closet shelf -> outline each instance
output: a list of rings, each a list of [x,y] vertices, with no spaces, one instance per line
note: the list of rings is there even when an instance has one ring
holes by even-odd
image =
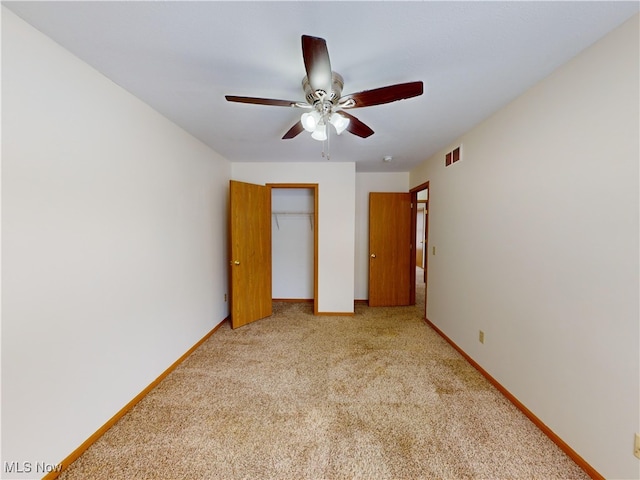
[[[309,218],[310,227],[313,231],[313,226],[314,212],[298,212],[282,211],[280,212],[272,212],[272,214],[275,218],[277,228],[280,229],[278,216],[300,216]]]

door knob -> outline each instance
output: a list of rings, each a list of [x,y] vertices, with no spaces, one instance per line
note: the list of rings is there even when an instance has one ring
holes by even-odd
[[[234,261],[230,261],[230,265],[240,265],[240,261],[236,261],[238,260]]]
[[[371,254],[371,256],[370,254],[371,258],[376,258],[376,254]]]

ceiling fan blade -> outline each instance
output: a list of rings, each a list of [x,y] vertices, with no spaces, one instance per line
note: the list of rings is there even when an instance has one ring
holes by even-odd
[[[344,108],[357,108],[378,105],[418,96],[423,94],[423,81],[405,83],[393,85],[351,94],[341,97],[339,104]]]
[[[265,105],[276,106],[293,107],[297,107],[299,102],[286,100],[269,99],[252,97],[234,96],[227,95],[225,97],[227,101],[233,102]]]
[[[303,57],[309,83],[311,87],[314,91],[321,90],[327,93],[331,92],[332,78],[332,73],[329,56],[325,40],[317,37],[302,35],[302,45]]]
[[[290,139],[295,137],[303,131],[304,129],[301,121],[299,121],[291,127],[285,134],[282,138],[283,139]]]
[[[362,138],[366,138],[372,135],[374,132],[371,128],[352,115],[344,111],[339,111],[338,114],[343,116],[351,120],[346,128],[346,130],[353,134]]]

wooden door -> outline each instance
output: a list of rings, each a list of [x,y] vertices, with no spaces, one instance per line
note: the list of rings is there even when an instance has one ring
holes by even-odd
[[[271,193],[269,187],[234,181],[230,181],[230,239],[229,243],[230,257],[230,307],[232,328],[237,328],[272,314],[271,241]]]
[[[412,259],[411,238],[412,228],[411,193],[385,193],[371,192],[369,202],[369,306],[396,306],[409,305],[411,298],[411,268],[415,272]]]

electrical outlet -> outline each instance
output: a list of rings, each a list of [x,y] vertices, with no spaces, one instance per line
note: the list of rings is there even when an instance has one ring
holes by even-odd
[[[479,332],[479,342],[483,344],[484,344],[485,335],[483,331],[481,329]]]
[[[640,459],[640,434],[636,433],[635,435],[634,446],[634,455],[638,458]]]
[[[432,248],[432,255],[434,255],[435,257],[436,253],[436,248],[434,245]]]
[[[224,296],[224,300],[226,303],[227,299],[227,295],[225,292]]]

